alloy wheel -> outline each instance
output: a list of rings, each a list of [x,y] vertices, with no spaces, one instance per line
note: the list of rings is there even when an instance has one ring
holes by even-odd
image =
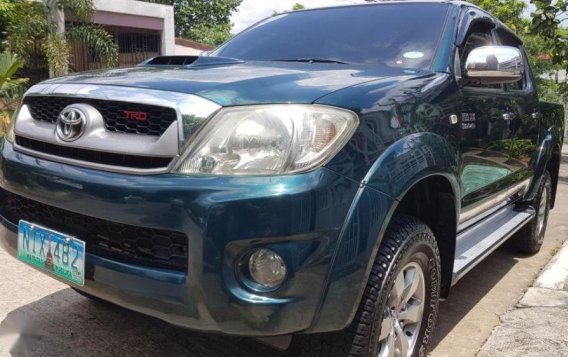
[[[387,305],[384,312],[380,330],[379,343],[379,349],[378,357],[405,357],[411,355],[417,340],[419,334],[423,316],[425,303],[425,282],[423,270],[420,265],[414,262],[410,262],[399,272],[394,283],[388,299]]]
[[[537,214],[537,224],[538,244],[542,244],[544,237],[543,230],[545,225],[547,210],[548,200],[548,196],[547,191],[548,190],[544,189],[540,200],[538,209]]]

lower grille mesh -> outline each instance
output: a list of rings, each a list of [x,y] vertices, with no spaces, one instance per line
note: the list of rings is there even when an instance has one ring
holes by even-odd
[[[115,166],[127,167],[137,169],[155,169],[168,167],[172,159],[171,157],[152,157],[109,153],[58,145],[27,138],[20,136],[16,136],[16,144],[24,148],[51,155],[93,163]]]
[[[86,243],[87,252],[98,256],[136,265],[183,271],[187,271],[188,248],[188,240],[186,235],[179,232],[139,227],[112,222],[64,210],[22,197],[0,189],[1,213],[4,218],[15,224],[21,219],[75,236]]]

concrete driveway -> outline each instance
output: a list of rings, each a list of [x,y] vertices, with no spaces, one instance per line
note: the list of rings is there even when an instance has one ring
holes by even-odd
[[[0,355],[7,355],[17,335],[8,331],[32,331],[38,338],[26,338],[14,351],[15,355],[73,356],[80,354],[84,356],[140,356],[149,355],[230,356],[278,356],[284,354],[274,353],[249,339],[205,335],[177,328],[157,320],[104,303],[93,302],[79,295],[69,288],[30,268],[0,251],[0,318],[3,328],[0,337]],[[459,282],[453,290],[449,299],[441,304],[437,334],[432,346],[431,356],[474,356],[499,322],[499,317],[522,295],[567,236],[568,198],[568,151],[563,156],[557,204],[550,217],[547,235],[542,252],[533,256],[524,256],[512,252],[506,247],[501,248]]]

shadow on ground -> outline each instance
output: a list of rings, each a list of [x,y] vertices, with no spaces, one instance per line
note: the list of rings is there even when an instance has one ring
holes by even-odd
[[[155,356],[213,356],[217,357],[229,356],[233,357],[266,356],[275,357],[284,355],[266,347],[251,339],[198,333],[170,325],[157,319],[133,312],[105,302],[93,301],[76,293],[70,289],[64,289],[30,304],[21,307],[9,313],[0,326],[0,338],[11,338],[15,340],[19,336],[11,352],[13,356]]]
[[[13,356],[73,356],[79,354],[86,356],[137,356],[154,355],[159,351],[159,355],[217,357],[262,356],[279,357],[290,356],[294,354],[274,351],[251,339],[198,333],[173,326],[159,320],[106,303],[94,301],[79,295],[71,289],[65,289],[10,312],[0,326],[0,336],[8,330],[24,331],[18,344],[13,351]],[[454,288],[449,299],[441,303],[439,321],[432,347],[436,346],[485,294],[516,264],[518,257],[505,247],[500,249],[487,258],[486,262],[473,270],[460,281]]]
[[[440,303],[439,317],[435,332],[434,339],[431,344],[430,348],[433,349],[450,333],[455,325],[464,318],[467,313],[510,271],[522,256],[513,252],[506,243],[505,245],[486,258],[483,262],[467,274],[452,288],[448,299]]]

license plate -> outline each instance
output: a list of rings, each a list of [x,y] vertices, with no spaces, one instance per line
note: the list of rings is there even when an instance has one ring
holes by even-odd
[[[18,227],[18,258],[27,263],[50,272],[71,282],[78,285],[83,286],[84,282],[85,242],[68,235],[22,220],[20,220]]]

